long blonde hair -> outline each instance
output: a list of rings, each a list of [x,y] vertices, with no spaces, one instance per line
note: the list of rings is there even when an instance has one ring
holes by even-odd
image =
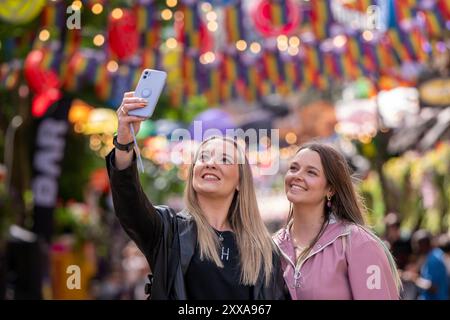
[[[197,236],[200,252],[200,258],[211,260],[219,267],[224,267],[218,253],[219,247],[219,240],[217,234],[207,221],[203,212],[198,204],[197,194],[193,187],[193,170],[203,145],[214,139],[222,139],[233,144],[238,154],[237,158],[245,161],[238,161],[239,175],[239,191],[235,191],[228,215],[228,220],[235,235],[240,257],[241,274],[240,279],[241,283],[245,285],[255,285],[259,276],[263,271],[266,285],[269,283],[272,270],[272,255],[274,247],[270,235],[263,222],[258,208],[251,169],[247,157],[236,141],[230,138],[213,136],[203,141],[199,147],[190,166],[185,191],[185,204],[187,209],[194,219],[197,227]]]
[[[339,219],[356,224],[362,228],[380,244],[384,251],[388,259],[392,275],[396,284],[397,290],[400,291],[402,287],[401,280],[393,256],[385,244],[368,226],[364,218],[366,211],[362,198],[357,192],[352,180],[349,167],[344,157],[336,150],[332,147],[321,143],[312,142],[301,146],[297,152],[307,149],[317,152],[320,157],[327,183],[334,192],[331,202],[331,210],[328,210],[324,205],[324,222],[318,235],[314,238],[312,242],[299,258],[304,259],[323,233],[329,221],[329,216],[331,212]],[[289,225],[293,217],[293,208],[291,206],[287,221]]]

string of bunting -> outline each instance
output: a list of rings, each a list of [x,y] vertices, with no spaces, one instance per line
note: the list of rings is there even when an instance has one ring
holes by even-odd
[[[275,49],[266,45],[269,40],[273,41],[274,34],[260,34],[259,38],[249,40],[244,26],[245,14],[243,3],[239,0],[230,5],[221,2],[226,45],[226,50],[216,49],[209,32],[202,21],[198,2],[181,2],[178,7],[183,17],[175,27],[177,33],[179,61],[180,85],[175,84],[167,89],[172,100],[179,105],[186,102],[189,97],[204,94],[211,104],[239,98],[251,101],[274,91],[284,94],[305,87],[328,88],[333,81],[347,79],[356,79],[362,76],[390,74],[404,62],[426,63],[436,46],[436,41],[427,39],[438,36],[448,27],[450,16],[450,5],[447,1],[439,0],[432,6],[424,8],[419,0],[394,1],[395,12],[399,27],[389,29],[376,40],[364,40],[360,33],[345,35],[345,42],[341,47],[324,50],[322,45],[327,41],[332,43],[335,35],[332,30],[335,24],[330,1],[311,1],[307,10],[298,8],[297,14],[304,13],[294,28],[302,40],[296,55],[291,56],[285,51]],[[118,92],[135,86],[143,67],[164,68],[162,61],[164,53],[160,51],[162,29],[156,5],[153,1],[146,2],[142,1],[132,7],[132,12],[137,18],[137,30],[139,34],[139,48],[130,59],[117,60],[117,70],[112,71],[108,64],[115,58],[106,49],[106,45],[99,49],[82,48],[80,31],[66,31],[62,44],[58,42],[61,38],[57,31],[64,28],[66,14],[59,1],[45,6],[41,14],[41,27],[51,31],[52,37],[49,42],[35,41],[34,48],[42,50],[45,56],[41,63],[43,68],[57,70],[65,90],[72,92],[82,89],[86,85],[92,85],[98,97],[111,105],[116,101]],[[286,1],[265,0],[264,16],[280,33],[287,32],[280,29],[293,21]],[[19,68],[2,65],[0,75],[0,88],[10,88],[17,84]],[[258,41],[262,50],[251,55],[248,48],[241,52],[234,49],[235,43],[239,40]],[[344,3],[345,9],[363,12],[374,1],[366,0]],[[312,30],[315,39],[303,42],[302,32]],[[206,64],[199,62],[205,53],[212,53],[214,58]],[[62,46],[62,50],[53,49]]]

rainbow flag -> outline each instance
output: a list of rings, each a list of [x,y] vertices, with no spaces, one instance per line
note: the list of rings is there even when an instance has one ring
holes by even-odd
[[[219,103],[220,97],[220,88],[221,84],[220,77],[220,73],[219,69],[215,68],[211,68],[208,73],[208,85],[209,89],[207,92],[207,97],[211,105]]]
[[[311,3],[313,11],[312,9],[312,15],[313,29],[315,34],[318,39],[323,39],[330,36],[329,32],[329,28],[333,19],[332,20],[332,16],[328,1],[314,1]]]
[[[244,21],[244,15],[241,2],[240,0],[233,6],[227,6],[223,8],[224,12],[224,25],[227,39],[227,43],[234,46],[237,41],[246,38],[245,34],[245,30],[243,25]]]
[[[197,6],[197,2],[193,5],[183,5],[181,10],[184,15],[184,21],[182,33],[182,40],[186,48],[191,48],[200,49],[201,45],[200,40],[200,34],[199,30],[200,30],[201,19],[198,13]]]
[[[393,29],[391,29],[387,31],[388,40],[389,39],[391,44],[395,49],[398,53],[402,61],[411,61],[412,59],[410,52],[405,46],[402,41],[402,37],[400,35],[400,31]]]
[[[301,68],[302,68],[300,59],[296,57],[293,61],[294,65],[293,70],[295,70],[295,76],[296,76],[294,84],[294,88],[297,89],[299,88],[302,82],[302,75]]]
[[[227,81],[228,80],[223,80],[221,83],[220,87],[219,85],[220,93],[220,100],[222,101],[226,101],[231,100],[231,99],[233,96],[233,82]]]
[[[275,62],[276,60],[276,66],[278,70],[278,79],[276,83],[274,84],[281,84],[286,82],[286,75],[284,67],[285,62],[282,60],[280,51],[276,51],[275,53],[274,51]]]
[[[106,67],[106,62],[99,64],[96,71],[94,76],[94,80],[95,90],[99,98],[103,101],[107,101],[111,95],[112,83],[112,78]]]
[[[323,39],[329,37],[329,32],[330,28],[329,28],[332,22],[332,16],[329,1],[310,1],[311,8],[310,15],[311,22],[313,31],[317,39]]]
[[[329,77],[323,74],[319,74],[317,78],[317,81],[316,86],[321,90],[325,90],[329,89],[330,85],[331,82]]]
[[[141,68],[135,68],[137,69],[133,69],[130,73],[131,88],[135,88],[137,85],[139,81],[141,74]]]
[[[67,18],[66,9],[64,2],[49,2],[43,9],[40,16],[41,22],[41,27],[46,28],[53,28],[56,30],[61,30],[61,28],[65,27],[66,19]]]
[[[293,91],[295,90],[295,86],[297,82],[297,72],[295,64],[292,58],[291,60],[284,63],[285,82],[289,89],[289,90]]]
[[[280,78],[279,79],[278,65],[277,60],[275,56],[275,53],[271,52],[265,52],[262,56],[264,68],[264,73],[267,78],[273,83],[278,83]]]
[[[237,78],[237,64],[235,61],[236,57],[234,57],[230,55],[226,55],[224,56],[223,65],[223,78],[231,82],[235,81]]]
[[[137,20],[136,23],[138,32],[142,34],[146,33],[152,26],[154,24],[155,20],[154,15],[156,11],[156,7],[155,7],[153,2],[151,2],[145,5],[140,4],[136,4],[133,8],[133,12]]]
[[[305,84],[311,86],[317,85],[318,83],[318,77],[320,68],[319,65],[320,65],[318,57],[318,52],[319,48],[317,47],[309,46],[305,46],[305,71],[304,76]]]
[[[185,86],[184,91],[186,96],[189,97],[196,95],[200,93],[199,86],[202,80],[199,76],[198,67],[198,57],[189,57],[185,55],[183,57],[183,79],[185,79]]]
[[[66,33],[66,39],[64,44],[63,55],[63,56],[68,57],[70,56],[80,48],[81,40],[82,42],[81,34],[80,30],[75,29],[73,30],[68,30]]]
[[[137,18],[137,28],[140,35],[140,42],[142,48],[149,48],[156,49],[161,41],[161,24],[156,17],[155,14],[158,10],[154,3],[151,2],[145,5],[136,5],[133,9],[134,13]]]
[[[323,72],[329,75],[335,76],[335,72],[331,58],[331,54],[328,52],[321,54],[321,56],[323,67]]]
[[[439,10],[439,9],[436,8],[432,11],[426,11],[425,14],[425,19],[427,31],[429,36],[433,37],[437,37],[441,35],[443,32],[445,28],[445,22],[443,17]]]
[[[177,107],[180,107],[185,101],[183,94],[183,88],[179,86],[175,86],[170,89],[169,90],[169,98],[171,102],[171,104]]]
[[[361,49],[358,43],[358,40],[352,37],[348,37],[347,42],[347,52],[351,61],[352,61],[353,67],[353,75],[356,79],[357,78],[363,75],[363,70],[361,62],[361,55],[362,57]]]
[[[159,51],[151,49],[152,48],[146,48],[142,50],[141,61],[141,68],[157,68],[159,64],[158,63]]]
[[[439,9],[438,9],[439,11],[446,20],[450,20],[450,2],[447,0],[438,0],[438,1],[437,5]]]
[[[273,1],[273,0],[269,2],[269,17],[272,23],[275,27],[280,27],[285,25],[289,22],[288,19],[288,10],[286,1]]]
[[[67,71],[70,76],[66,77],[66,88],[70,91],[74,91],[80,88],[80,80],[84,75],[88,65],[88,59],[80,52],[79,52],[72,57],[69,63],[68,71]],[[94,81],[95,83],[95,76]]]
[[[257,83],[259,78],[258,75],[255,65],[253,65],[248,67],[248,71],[246,79],[247,81],[247,87],[246,96],[248,101],[255,101],[258,96]]]
[[[402,22],[400,21],[407,20],[412,20],[416,16],[417,6],[417,1],[419,0],[403,0],[399,1],[394,1],[394,5],[397,21]]]
[[[44,47],[40,49],[43,54],[43,57],[40,63],[40,67],[44,69],[49,69],[50,67],[55,54],[54,52],[47,47]]]
[[[306,87],[310,86],[312,83],[314,71],[314,68],[309,62],[307,51],[309,51],[308,46],[305,46],[304,49],[305,53],[305,57],[302,63],[300,70],[302,70],[302,75],[303,85]]]
[[[9,90],[14,88],[18,85],[19,77],[20,79],[21,69],[12,67],[5,63],[5,64],[0,65],[0,88],[3,88]]]
[[[343,73],[342,66],[340,60],[340,54],[331,52],[326,54],[326,58],[327,64],[323,66],[326,67],[330,70],[330,74],[326,71],[323,71],[326,73],[337,79],[342,79],[343,77]]]
[[[57,15],[56,14],[57,10],[54,2],[50,2],[48,6],[44,6],[42,13],[41,11],[41,25],[47,27],[56,25],[56,19]]]
[[[415,53],[416,59],[419,62],[426,62],[428,57],[427,58],[427,54],[425,51],[422,46],[427,39],[423,37],[422,33],[416,28],[410,32],[410,41],[412,45],[413,49]]]

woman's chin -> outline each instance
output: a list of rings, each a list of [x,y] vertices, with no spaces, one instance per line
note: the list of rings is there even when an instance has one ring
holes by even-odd
[[[221,195],[219,194],[223,193],[223,190],[220,188],[216,186],[203,186],[200,188],[196,188],[196,190],[195,190],[197,193],[198,194],[209,197]]]
[[[290,192],[287,193],[287,198],[289,201],[290,202],[294,204],[300,204],[304,202],[305,200],[303,196],[298,194],[294,194]]]

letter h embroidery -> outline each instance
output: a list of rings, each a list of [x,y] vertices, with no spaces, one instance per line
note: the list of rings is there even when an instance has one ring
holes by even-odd
[[[226,260],[228,261],[229,257],[229,248],[227,248],[226,247],[226,252],[224,247],[223,247],[222,246],[221,259],[222,260],[224,260],[224,256],[226,256]]]

